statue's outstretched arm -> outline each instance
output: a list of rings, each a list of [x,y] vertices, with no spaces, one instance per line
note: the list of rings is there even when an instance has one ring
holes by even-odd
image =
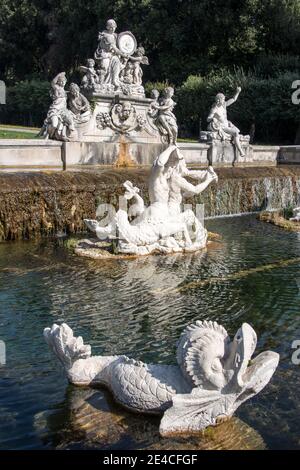
[[[236,92],[234,96],[230,99],[226,101],[226,107],[230,106],[231,105],[235,102],[236,102],[238,98],[241,91],[241,87],[238,87]]]
[[[190,194],[194,194],[195,195],[199,194],[207,188],[207,187],[215,178],[209,174],[208,173],[206,180],[202,182],[197,185],[194,185],[190,183],[184,178],[180,177],[181,176],[176,177],[176,181],[180,188],[186,192]]]
[[[184,176],[188,176],[193,179],[200,180],[204,180],[207,176],[208,170],[192,170],[186,169],[186,171],[184,174]]]

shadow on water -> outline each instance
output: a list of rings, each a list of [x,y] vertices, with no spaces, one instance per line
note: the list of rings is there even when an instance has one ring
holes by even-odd
[[[300,337],[299,303],[300,297],[300,239],[297,233],[289,233],[258,221],[252,215],[238,218],[209,220],[207,228],[222,235],[222,241],[213,243],[206,251],[191,255],[155,256],[132,260],[95,261],[77,257],[65,240],[49,240],[0,244],[0,315],[1,339],[5,341],[7,350],[7,365],[0,368],[0,448],[136,448],[187,449],[189,445],[201,448],[262,448],[300,448],[299,366],[291,364],[292,342]],[[279,368],[271,382],[263,392],[239,409],[234,419],[201,436],[176,439],[161,439],[158,434],[158,418],[141,417],[121,410],[106,392],[67,386],[67,382],[43,340],[42,330],[53,323],[65,321],[92,346],[93,354],[124,354],[148,362],[175,363],[176,342],[183,328],[194,319],[218,320],[232,336],[242,323],[247,320],[255,329],[259,338],[257,353],[268,348],[279,352],[281,357]]]

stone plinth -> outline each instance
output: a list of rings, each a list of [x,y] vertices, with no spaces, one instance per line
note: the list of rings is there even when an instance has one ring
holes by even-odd
[[[300,145],[295,145],[291,146],[284,146],[280,147],[279,159],[279,163],[282,164],[300,164]]]
[[[122,166],[143,165],[151,165],[156,157],[164,150],[165,145],[161,143],[138,143],[129,141],[124,138],[117,142],[99,142],[95,141],[73,142],[68,142],[65,147],[66,149],[66,158],[67,166],[78,165],[118,165]]]
[[[245,154],[245,157],[241,158],[236,148],[232,143],[232,138],[229,136],[224,139],[221,139],[217,132],[207,131],[202,131],[200,134],[200,141],[209,145],[208,155],[208,159],[211,165],[226,164],[235,164],[246,159],[251,160],[250,151],[250,147],[249,143],[250,137],[241,135],[239,137],[242,148]]]
[[[51,167],[62,168],[62,159],[64,143],[62,142],[49,140],[29,139],[4,139],[0,141],[0,167],[18,168],[39,166],[44,167]]]
[[[117,165],[119,161],[122,166],[143,165],[148,167],[166,146],[161,143],[147,143],[133,142],[125,137],[117,142],[103,142],[88,140],[81,142],[63,142],[48,140],[31,139],[21,140],[9,140],[4,139],[0,141],[0,165],[1,169],[12,168],[62,168],[63,161],[66,161],[67,168],[76,167],[83,167],[87,165]],[[276,166],[278,159],[280,163],[300,163],[300,147],[258,146],[250,146],[246,157],[237,159],[236,166]],[[209,160],[210,145],[202,143],[178,143],[179,147],[186,160],[187,164],[207,167]],[[221,158],[217,162],[215,157],[212,164],[216,167],[232,166],[232,161],[227,161]]]
[[[158,130],[148,112],[150,104],[153,100],[140,97],[131,97],[122,95],[110,96],[94,93],[88,96],[89,101],[92,103],[93,113],[89,123],[77,126],[78,136],[78,141],[83,142],[95,142],[116,143],[120,141],[120,137],[124,136],[125,140],[137,144],[141,143],[146,144],[154,143],[161,144],[161,138]]]

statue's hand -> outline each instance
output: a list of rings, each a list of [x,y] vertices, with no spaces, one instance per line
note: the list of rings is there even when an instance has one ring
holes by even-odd
[[[239,85],[237,88],[237,93],[240,93],[242,89],[241,88]]]

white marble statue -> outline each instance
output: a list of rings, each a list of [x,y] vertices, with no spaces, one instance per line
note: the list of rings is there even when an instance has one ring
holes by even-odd
[[[299,222],[300,222],[300,207],[297,207],[293,209],[293,217],[289,219],[290,221]]]
[[[78,124],[88,122],[91,116],[91,108],[89,102],[85,96],[80,93],[80,89],[78,85],[74,83],[71,83],[69,88],[68,101],[68,109],[72,112],[74,117],[74,121]]]
[[[173,100],[174,90],[172,87],[168,87],[164,89],[160,96],[158,90],[152,90],[152,96],[153,100],[150,105],[149,110],[149,115],[153,120],[159,131],[162,137],[163,142],[170,144],[169,145],[176,144],[178,132],[177,120],[173,112],[174,108],[176,105],[175,101]]]
[[[207,120],[209,123],[208,129],[213,132],[216,132],[222,140],[225,140],[226,136],[232,137],[234,145],[235,145],[241,157],[244,157],[245,155],[240,142],[240,133],[239,129],[230,122],[227,117],[227,108],[231,105],[236,102],[241,91],[241,87],[238,87],[234,97],[226,101],[224,94],[220,93],[216,94],[215,102],[211,109]]]
[[[95,69],[95,60],[93,59],[87,59],[86,66],[81,66],[80,65],[79,70],[84,73],[81,83],[81,86],[83,90],[89,91],[93,91],[95,88],[100,82],[100,78],[97,73]]]
[[[145,56],[145,52],[144,48],[140,46],[132,56],[130,56],[125,67],[122,72],[122,79],[124,83],[133,84],[138,86],[142,86],[142,82],[143,72],[141,65],[149,65],[149,59]]]
[[[156,158],[151,169],[149,180],[149,193],[150,205],[146,208],[138,190],[130,181],[125,182],[125,198],[134,202],[128,211],[121,209],[109,220],[107,225],[103,227],[101,223],[96,220],[85,219],[85,222],[89,229],[95,232],[99,240],[119,238],[119,252],[140,255],[146,255],[154,252],[169,253],[188,251],[194,251],[204,248],[207,242],[207,231],[191,209],[182,211],[181,205],[183,194],[196,195],[201,193],[211,183],[217,180],[217,176],[211,167],[204,171],[191,171],[187,169],[184,160],[177,147],[174,145],[169,147]],[[193,185],[185,179],[186,175],[198,180],[198,185]],[[131,221],[130,217],[135,217]]]
[[[57,140],[68,141],[77,136],[77,132],[75,127],[74,114],[68,109],[67,102],[67,93],[65,87],[67,82],[66,75],[63,71],[57,75],[52,81],[50,95],[53,103],[50,106],[42,129],[40,135],[47,139],[49,138]]]
[[[277,367],[279,360],[279,354],[269,351],[260,353],[256,358],[251,359],[256,347],[257,341],[256,333],[249,324],[244,323],[231,341],[225,329],[216,322],[206,321],[197,321],[184,329],[177,346],[177,365],[161,365],[146,364],[124,356],[91,356],[91,347],[84,344],[81,337],[75,338],[72,330],[67,324],[55,325],[44,330],[44,336],[49,346],[60,361],[70,382],[76,385],[103,385],[109,388],[117,402],[134,411],[142,413],[163,414],[160,426],[160,432],[162,436],[174,433],[200,431],[211,425],[216,425],[220,421],[231,416],[241,404],[261,391],[269,382]]]
[[[143,73],[141,65],[149,65],[148,59],[145,55],[145,50],[142,46],[137,47],[137,42],[133,34],[128,31],[120,33],[116,33],[117,27],[115,20],[111,19],[106,22],[106,29],[98,33],[98,46],[94,58],[98,67],[95,71],[95,64],[90,59],[86,67],[82,66],[79,69],[85,73],[82,83],[82,87],[87,91],[106,94],[114,94],[118,93],[126,95],[140,96],[144,97],[145,93],[142,84],[142,79]]]
[[[128,56],[121,51],[117,46],[117,40],[118,36],[116,32],[117,26],[116,22],[112,19],[107,21],[107,22],[105,31],[99,32],[98,39],[98,47],[95,53],[95,58],[99,65],[99,76],[101,84],[111,84],[117,90],[120,86],[120,74],[125,65],[121,62],[121,58],[128,59]]]

